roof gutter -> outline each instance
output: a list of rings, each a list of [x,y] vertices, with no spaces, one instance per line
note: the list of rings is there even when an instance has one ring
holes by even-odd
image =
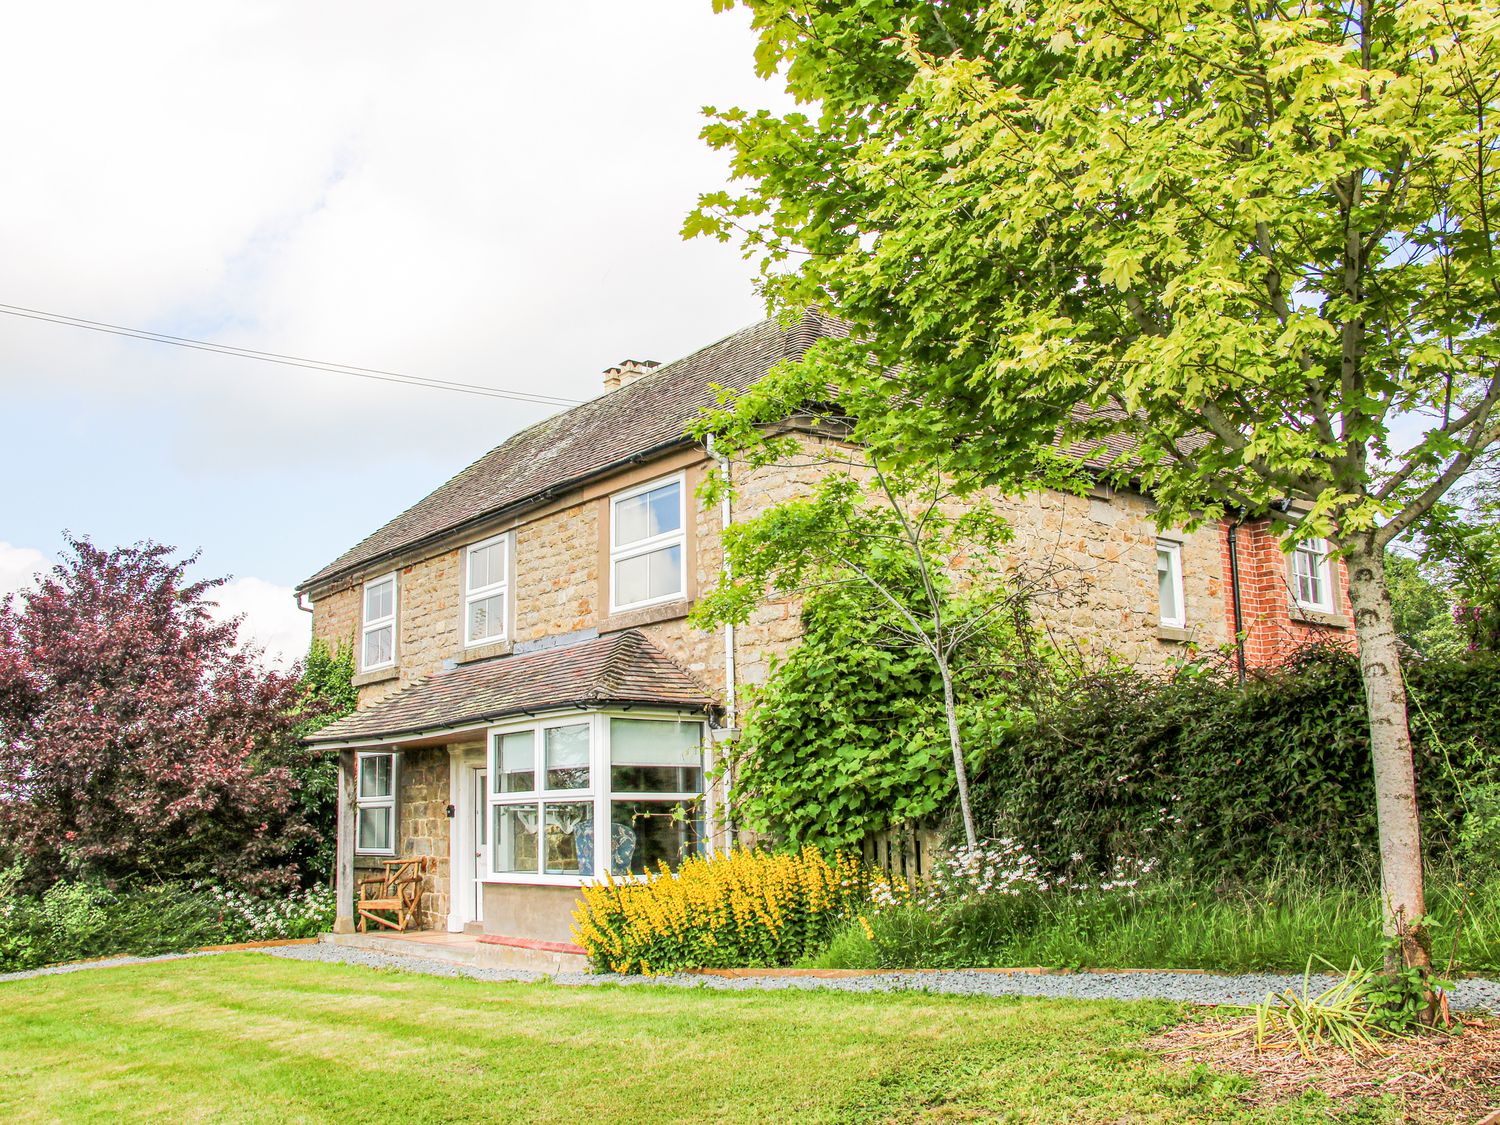
[[[1235,520],[1228,525],[1227,534],[1233,614],[1234,614],[1237,673],[1239,683],[1243,685],[1246,678],[1246,655],[1237,536],[1238,529],[1245,519],[1246,511],[1242,507],[1236,514]]]
[[[614,707],[627,708],[644,708],[690,714],[707,713],[712,707],[711,702],[695,706],[647,700],[602,699],[589,701],[572,701],[538,706],[506,708],[447,726],[408,728],[352,738],[319,740],[316,733],[303,741],[314,749],[327,750],[387,745],[454,734],[480,732],[498,721],[518,715],[537,716],[553,713],[569,713]]]

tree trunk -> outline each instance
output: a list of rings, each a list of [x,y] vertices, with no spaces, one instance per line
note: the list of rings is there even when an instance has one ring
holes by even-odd
[[[1383,548],[1375,543],[1373,535],[1361,534],[1343,545],[1349,573],[1349,585],[1369,720],[1387,935],[1400,937],[1400,954],[1406,965],[1427,969],[1431,966],[1430,937],[1426,927],[1421,844],[1413,756],[1408,724],[1406,699],[1390,597],[1386,586]]]
[[[943,684],[945,709],[962,819],[968,848],[972,851],[977,847],[977,839],[969,797],[968,780],[964,760],[951,673],[945,660],[938,658],[938,664]]]

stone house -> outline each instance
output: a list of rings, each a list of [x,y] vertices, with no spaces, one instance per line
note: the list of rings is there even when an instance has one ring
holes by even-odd
[[[721,528],[798,493],[822,472],[815,461],[738,473],[733,504],[703,505],[695,495],[714,454],[683,432],[720,386],[740,390],[839,325],[812,314],[790,330],[765,321],[665,366],[626,362],[606,372],[606,393],[517,434],[303,582],[297,592],[311,601],[316,638],[355,645],[359,708],[310,740],[341,757],[338,930],[352,928],[354,884],[362,870],[390,857],[430,856],[420,915],[424,929],[479,932],[496,943],[566,942],[580,885],[605,874],[636,875],[725,844],[723,795],[705,784],[719,740],[737,725],[742,686],[759,682],[799,635],[798,607],[789,602],[763,604],[746,625],[707,633],[685,620],[696,597],[719,578]],[[1344,575],[1316,542],[1287,555],[1265,519],[1162,533],[1146,495],[1100,486],[1087,496],[1043,492],[1016,499],[991,497],[1014,526],[1014,550],[1023,557],[1060,560],[1080,576],[1086,594],[1045,621],[1053,634],[1144,667],[1160,667],[1190,641],[1209,648],[1241,641],[1241,660],[1268,664],[1308,637],[1349,632]],[[830,438],[808,433],[809,452]]]

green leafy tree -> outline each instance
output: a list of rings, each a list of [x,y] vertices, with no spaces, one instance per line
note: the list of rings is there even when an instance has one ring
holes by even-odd
[[[1002,619],[1010,622],[1011,658],[1027,665],[1040,650],[1028,627],[1028,590],[1019,574],[1000,582],[1004,546],[1011,529],[987,504],[953,508],[954,496],[944,479],[934,473],[892,472],[852,451],[857,468],[829,472],[807,493],[727,529],[724,538],[727,578],[694,609],[693,620],[701,626],[744,622],[766,596],[820,596],[823,621],[814,645],[827,646],[830,631],[851,630],[860,638],[849,654],[862,653],[872,674],[914,674],[914,667],[872,660],[871,647],[879,643],[920,659],[936,680],[953,783],[968,847],[978,844],[969,797],[965,755],[961,667],[976,662],[976,649],[994,650]],[[802,691],[818,691],[814,652],[793,662],[794,681],[781,684],[781,706]],[[751,727],[753,738],[785,744],[785,729],[770,734],[776,720],[769,717]],[[906,765],[921,773],[927,756],[920,751]],[[761,460],[768,456],[765,445],[755,445]],[[812,699],[814,709],[827,701]]]
[[[737,823],[795,846],[856,847],[869,835],[896,825],[929,821],[952,807],[955,786],[940,676],[929,654],[891,639],[899,624],[859,590],[837,587],[811,593],[802,609],[803,637],[756,691],[734,751],[734,798]],[[1025,725],[1042,692],[1022,653],[1034,648],[1026,623],[1007,615],[996,619],[952,667],[967,764],[980,769],[997,737],[1006,730]]]
[[[1467,647],[1455,620],[1455,606],[1450,591],[1431,576],[1422,561],[1403,554],[1388,552],[1386,560],[1386,579],[1391,598],[1394,627],[1399,638],[1414,652],[1422,657],[1443,659],[1459,655]]]
[[[762,74],[782,73],[806,112],[716,114],[704,135],[730,154],[743,190],[705,195],[686,232],[745,239],[773,305],[789,312],[816,305],[850,321],[850,338],[819,343],[778,394],[824,400],[831,383],[858,423],[854,434],[882,457],[949,467],[1009,488],[1028,488],[1064,449],[1098,452],[1114,477],[1139,481],[1157,500],[1161,522],[1191,524],[1237,507],[1276,512],[1287,499],[1306,507],[1294,537],[1328,537],[1348,564],[1369,716],[1386,908],[1408,964],[1428,965],[1418,809],[1385,554],[1500,437],[1500,276],[1495,234],[1500,10],[1477,0],[1119,3],[1114,0],[1018,0],[992,5],[884,0],[751,0]]]
[[[1500,652],[1500,495],[1495,486],[1500,483],[1500,475],[1493,468],[1455,495],[1454,502],[1439,503],[1424,524],[1423,541],[1431,565],[1454,592],[1457,603],[1454,610],[1455,625],[1471,651]]]

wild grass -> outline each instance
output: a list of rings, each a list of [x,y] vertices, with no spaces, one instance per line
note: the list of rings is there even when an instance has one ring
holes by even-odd
[[[808,963],[825,968],[1025,966],[1092,968],[1175,968],[1244,972],[1265,971],[1302,972],[1311,954],[1337,965],[1380,963],[1383,945],[1378,886],[1371,874],[1332,883],[1291,867],[1255,884],[1204,888],[1167,878],[1144,881],[1131,893],[1028,891],[934,911],[904,905],[868,915],[839,933],[827,951]],[[1445,969],[1452,957],[1455,972],[1500,972],[1500,884],[1471,889],[1444,872],[1429,881],[1428,908],[1434,932],[1434,961]]]

